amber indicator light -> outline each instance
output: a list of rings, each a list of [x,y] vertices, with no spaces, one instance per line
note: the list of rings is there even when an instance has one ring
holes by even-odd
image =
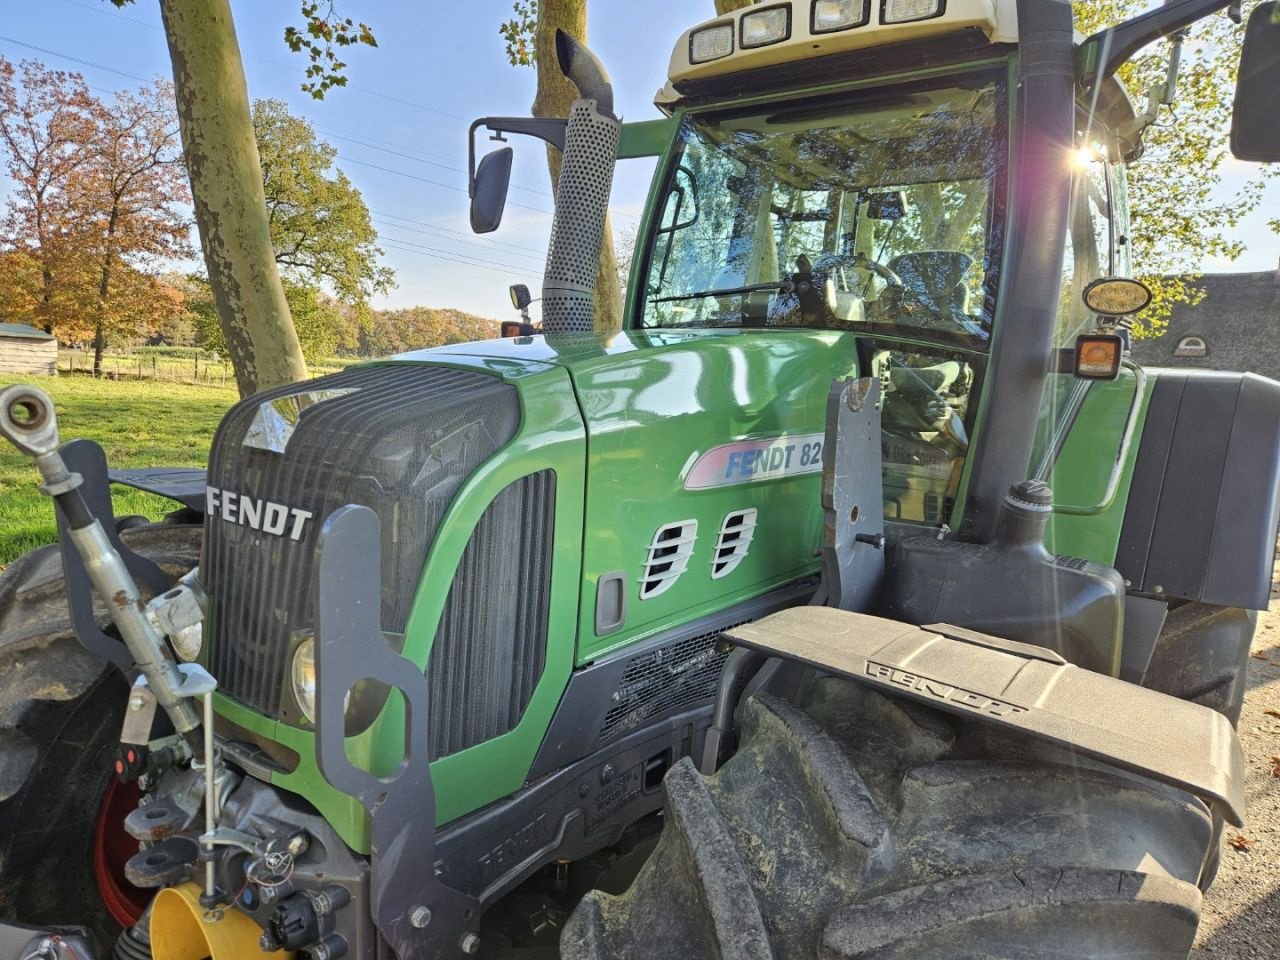
[[[1123,349],[1123,341],[1120,336],[1109,334],[1082,335],[1077,338],[1075,353],[1075,376],[1085,379],[1115,379],[1119,373]]]

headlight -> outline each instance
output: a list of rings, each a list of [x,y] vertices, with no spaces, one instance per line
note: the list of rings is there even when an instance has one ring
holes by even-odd
[[[704,63],[725,57],[733,52],[733,28],[731,24],[722,24],[698,31],[692,34],[690,42],[690,61],[694,64]]]
[[[315,643],[313,638],[307,638],[296,647],[292,660],[290,673],[294,697],[307,721],[314,724],[315,718],[316,684],[315,653]]]
[[[817,34],[842,30],[866,24],[869,19],[869,0],[815,0],[812,8],[811,33]]]
[[[179,659],[186,662],[196,661],[200,656],[203,638],[202,622],[198,622],[176,631],[170,638],[174,649]]]
[[[944,0],[884,0],[882,23],[887,24],[908,22],[936,17],[942,13]]]
[[[294,697],[306,720],[310,723],[315,724],[316,688],[315,643],[314,638],[308,637],[299,644],[294,652],[290,670],[292,687]],[[351,705],[352,692],[348,691],[344,698],[344,715]]]
[[[790,34],[790,6],[757,11],[747,14],[741,19],[741,47],[747,49],[767,45],[787,39]]]

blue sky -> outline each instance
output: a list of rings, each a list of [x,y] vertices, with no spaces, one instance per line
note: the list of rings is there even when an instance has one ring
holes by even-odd
[[[349,85],[318,102],[299,90],[305,61],[283,46],[283,27],[297,20],[298,0],[232,0],[251,97],[282,99],[340,151],[339,165],[362,191],[380,233],[386,263],[397,271],[398,287],[375,306],[452,306],[493,317],[510,317],[507,284],[522,281],[537,291],[550,221],[551,200],[542,147],[532,141],[514,142],[517,158],[508,210],[501,230],[486,239],[469,234],[465,188],[466,134],[470,120],[483,115],[527,115],[534,93],[534,71],[508,65],[497,26],[510,15],[511,0],[339,0],[340,12],[371,24],[380,47],[347,50]],[[31,57],[57,68],[80,71],[99,96],[171,72],[156,0],[141,0],[121,11],[103,0],[8,0],[0,30],[0,52],[13,61]],[[592,0],[590,42],[612,74],[620,112],[630,121],[658,116],[651,99],[664,80],[671,47],[684,29],[714,12],[711,0]],[[1266,213],[1257,213],[1240,229],[1250,248],[1235,264],[1204,263],[1205,270],[1275,269],[1280,239],[1265,229]],[[619,171],[614,193],[615,232],[634,226],[652,169],[649,161],[634,161]]]

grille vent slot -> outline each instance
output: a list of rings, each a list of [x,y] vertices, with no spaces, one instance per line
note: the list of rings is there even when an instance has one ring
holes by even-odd
[[[716,542],[712,563],[711,579],[719,579],[731,573],[747,555],[756,529],[757,511],[754,507],[729,513],[724,517]]]
[[[697,520],[690,519],[662,526],[657,530],[648,548],[648,554],[640,584],[640,599],[643,600],[658,596],[668,590],[685,571],[692,555],[697,533]]]
[[[739,620],[710,631],[668,644],[638,655],[628,663],[616,693],[618,701],[605,715],[598,737],[598,745],[603,745],[643,725],[662,714],[672,713],[715,696],[720,673],[728,654],[728,649],[716,649],[721,632],[747,621]]]
[[[492,501],[474,530],[455,572],[428,663],[430,757],[434,760],[509,732],[519,722],[543,673],[546,656],[554,524],[555,474],[547,470],[514,481]]]

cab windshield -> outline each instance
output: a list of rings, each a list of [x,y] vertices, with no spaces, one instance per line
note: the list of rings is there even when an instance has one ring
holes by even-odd
[[[981,348],[990,336],[998,269],[1006,146],[1002,89],[998,81],[986,76],[966,83],[898,88],[789,105],[766,113],[703,114],[684,120],[680,147],[648,253],[642,324],[647,327],[792,326],[852,328],[943,340]]]

